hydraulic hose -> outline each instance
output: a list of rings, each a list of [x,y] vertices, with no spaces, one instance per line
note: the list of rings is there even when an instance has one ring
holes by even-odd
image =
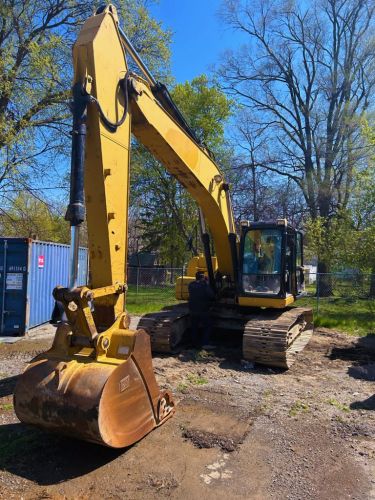
[[[129,104],[128,99],[128,84],[129,76],[128,71],[124,78],[119,81],[119,86],[123,94],[124,100],[124,108],[122,116],[119,121],[113,122],[106,116],[98,100],[94,96],[90,95],[90,102],[95,104],[98,110],[101,119],[105,126],[112,132],[116,132],[117,128],[123,124],[126,118],[128,111]]]

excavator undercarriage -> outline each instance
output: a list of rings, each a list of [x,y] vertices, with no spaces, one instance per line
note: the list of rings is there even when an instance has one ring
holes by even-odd
[[[313,333],[313,323],[312,310],[307,308],[293,307],[282,311],[275,309],[271,309],[260,311],[245,311],[232,307],[220,307],[216,306],[212,312],[212,321],[214,330],[222,330],[229,336],[242,335],[242,359],[268,366],[289,369],[296,359],[298,353],[302,351],[309,341]],[[189,325],[189,311],[187,305],[178,305],[157,313],[150,313],[143,316],[139,323],[139,327],[147,331],[150,335],[152,351],[156,353],[168,353],[172,354],[178,352],[186,336]]]

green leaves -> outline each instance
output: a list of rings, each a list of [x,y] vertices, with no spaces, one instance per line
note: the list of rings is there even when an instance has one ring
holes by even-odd
[[[233,101],[229,99],[215,86],[210,84],[206,75],[202,75],[195,78],[190,82],[186,82],[182,84],[177,84],[172,91],[172,96],[178,106],[186,117],[190,126],[196,133],[199,138],[213,151],[218,150],[224,145],[224,126],[231,114],[233,106]]]
[[[56,209],[51,207],[27,193],[23,192],[18,195],[13,201],[12,205],[6,213],[2,212],[0,219],[0,224],[1,234],[11,237],[30,237],[48,241],[54,241],[62,243],[68,243],[70,238],[69,233],[69,228],[62,215]]]
[[[191,257],[191,252],[196,253],[200,244],[199,232],[197,226],[198,222],[197,207],[195,202],[186,190],[168,173],[167,169],[153,158],[151,154],[138,145],[133,149],[132,160],[132,183],[131,194],[132,206],[136,213],[137,223],[141,230],[143,250],[150,251],[158,251],[160,263],[168,264],[172,267],[180,267]],[[185,116],[189,124],[204,143],[215,152],[220,152],[220,157],[225,150],[224,133],[224,125],[231,112],[231,102],[214,86],[209,84],[207,76],[203,75],[183,84],[177,84],[171,92],[172,97]]]
[[[314,219],[308,219],[305,224],[305,229],[307,233],[305,255],[308,260],[317,255],[319,261],[325,263],[330,271],[341,269],[351,261],[351,256],[355,249],[353,243],[354,232],[351,221],[350,216],[348,212],[342,212],[329,220],[319,216]]]
[[[307,257],[317,255],[319,259],[327,263],[330,268],[334,270],[349,268],[354,268],[366,273],[375,273],[375,255],[374,251],[375,243],[375,153],[372,155],[372,149],[375,145],[375,128],[369,124],[368,119],[362,118],[363,139],[367,144],[369,152],[366,163],[357,165],[353,172],[351,196],[346,210],[342,210],[329,220],[318,216],[315,220],[309,219],[306,224],[307,236]]]
[[[4,0],[0,4],[0,192],[3,210],[12,212],[18,201],[8,197],[5,193],[33,187],[38,189],[39,197],[46,199],[48,191],[43,191],[43,187],[60,185],[60,179],[65,176],[69,167],[71,115],[67,105],[70,99],[73,70],[71,51],[82,23],[93,14],[93,3],[76,0],[22,0],[18,1]],[[143,59],[158,78],[169,75],[169,65],[171,33],[152,17],[148,9],[151,0],[118,0],[117,5],[120,22]]]

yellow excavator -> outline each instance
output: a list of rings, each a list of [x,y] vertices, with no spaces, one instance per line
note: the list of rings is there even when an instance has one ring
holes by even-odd
[[[199,206],[204,255],[193,257],[188,266],[188,275],[177,280],[176,292],[179,299],[188,299],[188,286],[197,271],[204,271],[217,297],[214,312],[216,326],[241,331],[243,338],[243,358],[268,365],[288,368],[312,335],[312,312],[308,309],[290,307],[303,289],[303,264],[302,235],[282,220],[271,223],[241,223],[241,234],[237,237],[228,184],[209,151],[198,140],[171,98],[165,86],[155,80],[119,26],[116,9],[110,5],[101,8],[84,23],[74,47],[73,120],[70,202],[66,217],[71,223],[71,272],[69,288],[58,287],[53,291],[55,299],[63,304],[67,321],[58,327],[51,349],[33,359],[20,377],[15,390],[15,411],[21,421],[75,437],[117,448],[131,445],[173,415],[175,407],[172,395],[167,391],[160,391],[153,372],[151,350],[172,352],[188,327],[188,313],[182,306],[144,317],[137,331],[129,329],[129,317],[125,310],[127,249],[127,222],[129,187],[129,156],[132,133],[190,193]],[[90,271],[89,286],[77,287],[79,230],[86,218],[88,232]],[[142,72],[142,77],[128,70],[127,54]],[[210,231],[215,252],[211,256]]]

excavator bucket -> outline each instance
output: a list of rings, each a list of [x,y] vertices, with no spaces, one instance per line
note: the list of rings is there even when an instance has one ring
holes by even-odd
[[[87,347],[75,347],[69,355],[61,355],[73,338],[69,325],[61,325],[58,330],[52,348],[33,359],[20,377],[15,390],[14,403],[16,414],[22,422],[67,435],[115,448],[126,447],[136,442],[172,415],[174,411],[174,404],[169,392],[160,392],[153,371],[149,335],[143,330],[112,331],[112,336],[106,335],[99,341],[104,350]]]

